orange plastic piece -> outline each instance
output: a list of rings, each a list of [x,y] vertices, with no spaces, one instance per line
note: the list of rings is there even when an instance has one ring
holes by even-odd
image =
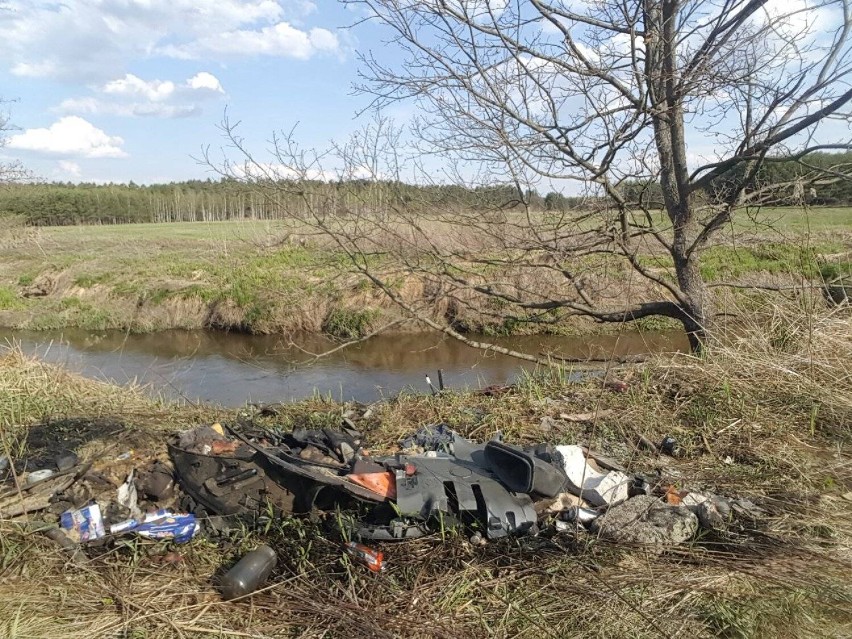
[[[348,479],[386,498],[395,499],[397,494],[396,489],[395,477],[393,473],[389,472],[368,473],[360,474],[348,474]]]
[[[674,486],[668,486],[665,493],[664,497],[666,502],[670,505],[680,505],[682,501],[682,497],[680,493],[676,489]]]
[[[238,449],[241,442],[234,440],[214,440],[211,444],[211,451],[213,455],[233,454]]]

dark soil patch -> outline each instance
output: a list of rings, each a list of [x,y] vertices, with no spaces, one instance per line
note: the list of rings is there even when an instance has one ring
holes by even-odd
[[[129,448],[133,448],[133,442],[126,435],[128,428],[124,422],[111,418],[66,418],[58,420],[50,420],[34,425],[29,429],[26,441],[27,456],[24,470],[52,467],[57,457],[71,451],[74,451],[83,444],[100,439],[114,439],[121,434],[126,434],[122,438],[123,445]]]

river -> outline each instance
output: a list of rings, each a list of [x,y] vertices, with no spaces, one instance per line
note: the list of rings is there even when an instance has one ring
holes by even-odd
[[[536,364],[473,349],[439,333],[383,334],[316,360],[313,355],[332,349],[337,344],[319,335],[268,336],[206,331],[169,331],[147,334],[128,334],[118,331],[93,332],[76,329],[34,332],[0,329],[0,345],[18,344],[23,351],[85,375],[124,384],[134,382],[145,384],[150,392],[170,399],[181,398],[226,406],[296,400],[318,393],[336,399],[369,402],[409,389],[429,393],[424,375],[428,374],[437,387],[437,370],[442,368],[445,386],[458,389],[512,383],[524,372],[534,370]],[[493,339],[493,343],[529,353],[546,353],[572,358],[634,355],[653,352],[683,350],[688,346],[682,332],[646,333],[624,331],[620,335],[587,337],[519,336]]]

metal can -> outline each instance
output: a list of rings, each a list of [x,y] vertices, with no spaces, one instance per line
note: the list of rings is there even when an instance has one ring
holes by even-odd
[[[355,542],[347,542],[344,546],[345,552],[357,562],[363,564],[372,572],[380,572],[383,568],[383,552],[374,549],[362,544]]]

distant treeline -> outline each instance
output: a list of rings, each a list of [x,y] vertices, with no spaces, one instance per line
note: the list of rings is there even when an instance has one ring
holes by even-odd
[[[556,205],[553,194],[548,199],[533,191],[525,192],[523,199],[513,187],[486,187],[470,189],[457,186],[419,186],[390,182],[354,181],[342,183],[280,183],[274,186],[249,184],[236,180],[223,179],[152,185],[45,183],[9,185],[0,190],[0,216],[18,216],[30,225],[112,224],[142,222],[219,221],[238,219],[275,219],[303,215],[313,207],[345,214],[396,207],[465,207],[487,209],[511,208],[527,198],[536,209],[545,209],[545,202]],[[576,206],[582,199],[559,197],[558,206]]]
[[[603,198],[570,197],[553,192],[542,195],[531,189],[522,194],[510,186],[468,188],[452,185],[413,185],[395,182],[373,181],[278,183],[271,186],[252,184],[232,179],[211,179],[157,185],[44,183],[8,185],[0,190],[0,216],[16,216],[29,225],[113,224],[141,222],[218,221],[238,219],[276,219],[304,215],[311,209],[344,214],[418,206],[491,210],[514,207],[526,202],[535,210],[563,210],[607,203]],[[788,185],[808,170],[793,162],[769,162],[759,177],[760,184],[788,184],[779,190],[776,204],[852,205],[852,181],[842,180],[812,188],[796,189]],[[620,185],[628,201],[654,208],[663,205],[659,185],[652,182],[631,182]],[[841,166],[847,173],[852,163],[852,153],[838,154],[817,153],[808,156],[807,163],[824,168]],[[712,200],[723,197],[739,178],[736,171],[716,181],[705,195]]]
[[[768,200],[774,205],[792,205],[843,206],[852,205],[852,180],[841,177],[852,173],[852,153],[833,153],[818,152],[810,154],[800,162],[768,160],[758,172],[755,181],[759,187],[770,187],[767,193]],[[639,202],[649,208],[661,208],[663,203],[662,192],[658,183],[651,182],[632,181],[621,186],[628,201]],[[703,196],[713,201],[724,200],[741,183],[744,168],[740,167],[725,174],[713,181]],[[811,184],[810,178],[820,175],[823,183]]]

